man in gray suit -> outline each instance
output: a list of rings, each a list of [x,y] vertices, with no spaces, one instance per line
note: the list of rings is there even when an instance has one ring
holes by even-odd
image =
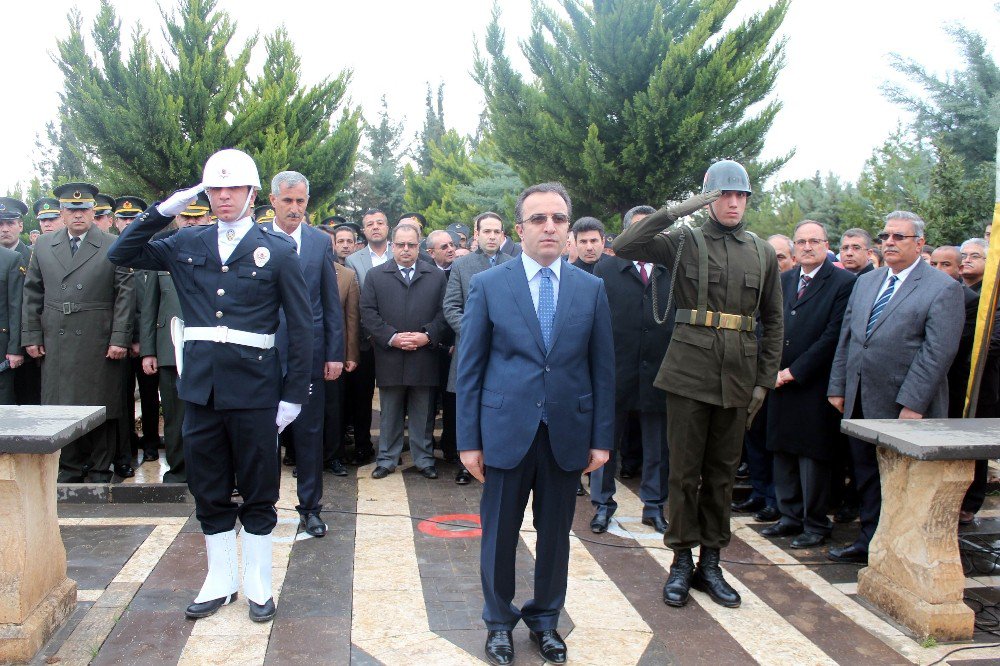
[[[914,419],[947,417],[948,405],[947,373],[958,348],[964,324],[964,297],[959,283],[920,260],[924,241],[924,221],[913,212],[895,211],[886,216],[884,231],[879,236],[886,265],[859,277],[846,310],[827,392],[830,403],[848,418]],[[875,446],[849,438],[860,500],[861,533],[853,544],[829,550],[828,557],[836,562],[867,563],[869,544],[877,526],[881,502],[880,480]]]
[[[345,408],[345,425],[353,425],[355,446],[352,462],[359,465],[369,463],[375,454],[371,436],[372,404],[375,388],[375,359],[370,340],[372,334],[365,330],[362,323],[360,350],[360,360],[356,371],[347,374],[345,390],[347,397]],[[388,239],[389,229],[386,214],[380,209],[369,209],[362,214],[362,229],[368,244],[346,258],[345,265],[356,273],[360,289],[363,290],[368,272],[373,268],[392,260]]]
[[[474,235],[479,247],[475,252],[455,260],[451,267],[451,275],[444,299],[443,308],[445,318],[455,333],[454,348],[455,352],[451,360],[447,384],[447,392],[455,393],[455,382],[458,363],[458,351],[460,339],[461,321],[469,294],[470,284],[473,275],[510,260],[511,256],[499,250],[504,241],[504,222],[497,213],[485,212],[475,218]],[[471,475],[459,460],[456,481],[457,485],[466,485],[471,481]]]

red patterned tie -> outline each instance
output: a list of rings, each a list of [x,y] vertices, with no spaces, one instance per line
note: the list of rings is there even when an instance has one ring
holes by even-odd
[[[800,300],[806,290],[811,279],[811,277],[807,275],[801,275],[801,283],[800,287],[798,291],[796,300]]]
[[[646,262],[638,261],[637,263],[639,271],[640,277],[644,285],[648,285],[649,281],[649,278],[645,270]]]

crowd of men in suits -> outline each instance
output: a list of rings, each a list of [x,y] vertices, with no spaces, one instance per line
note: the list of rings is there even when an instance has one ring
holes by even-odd
[[[106,482],[135,474],[132,464],[156,461],[163,447],[169,468],[163,481],[190,483],[209,549],[209,579],[188,615],[202,618],[236,597],[227,559],[234,556],[236,513],[252,538],[264,539],[272,528],[277,476],[238,456],[230,468],[190,474],[211,466],[203,444],[255,430],[276,411],[285,464],[295,466],[302,530],[321,538],[323,472],[345,477],[348,465],[375,463],[371,476],[383,480],[400,466],[405,442],[422,477],[437,479],[439,460],[454,466],[457,485],[490,478],[484,494],[484,589],[491,661],[505,663],[507,627],[524,617],[545,656],[565,659],[565,646],[553,629],[565,589],[536,590],[535,607],[511,607],[513,551],[508,547],[523,514],[526,489],[534,488],[552,534],[568,533],[566,495],[587,493],[578,470],[588,471],[593,533],[607,532],[616,509],[616,477],[640,476],[641,521],[663,534],[676,553],[703,546],[698,573],[689,559],[676,558],[663,598],[670,605],[684,605],[688,586],[728,542],[728,511],[753,512],[770,538],[792,537],[791,548],[814,548],[828,540],[834,521],[861,520],[854,543],[828,551],[834,561],[865,562],[882,500],[874,447],[839,434],[840,418],[924,418],[962,415],[989,233],[954,247],[926,247],[924,220],[909,211],[892,211],[875,239],[862,228],[845,231],[835,255],[822,222],[803,219],[790,237],[743,235],[742,210],[726,225],[717,193],[670,210],[639,205],[626,212],[618,240],[593,216],[570,222],[571,202],[560,185],[529,187],[518,201],[517,244],[505,219],[493,211],[430,233],[422,215],[410,212],[391,222],[381,209],[365,210],[358,225],[336,215],[310,226],[308,179],[297,172],[281,172],[272,179],[270,203],[253,211],[256,224],[248,228],[257,167],[243,184],[251,196],[230,201],[207,182],[212,171],[224,182],[231,171],[208,163],[203,185],[151,208],[138,197],[109,198],[89,183],[65,183],[32,207],[42,229],[29,246],[21,240],[26,204],[0,197],[0,339],[8,347],[0,380],[0,401],[9,404],[103,404],[107,423],[62,450],[60,482]],[[768,339],[781,342],[777,374],[768,381],[719,387],[719,403],[677,383],[704,384],[695,371],[679,379],[668,350],[689,350],[696,371],[729,339],[703,320],[708,298],[730,300],[747,313],[715,326],[757,335],[739,345],[740,367],[771,368]],[[223,416],[255,405],[229,401],[216,387],[221,371],[202,359],[183,369],[185,343],[236,342],[232,364],[243,366],[262,413]],[[740,437],[753,493],[730,507],[729,462],[677,454],[702,427]],[[975,409],[978,417],[1000,414],[1000,326],[996,327]],[[658,230],[707,203],[713,218],[682,253],[684,232]],[[961,522],[972,522],[985,497],[987,463],[981,461],[962,508]],[[751,405],[747,422],[695,415],[704,404],[727,406],[733,394]],[[268,579],[250,587],[251,619],[264,622],[275,614]],[[746,264],[718,264],[707,243],[742,243]],[[717,602],[737,607],[740,598],[719,575],[706,583]],[[277,331],[262,337],[242,331],[269,328],[255,311],[271,302]],[[566,543],[556,536],[538,546],[552,549],[558,579]],[[217,475],[229,473],[244,501],[238,510]],[[526,452],[486,441],[494,430],[527,446]],[[141,396],[142,437],[135,432],[135,387]],[[378,442],[371,435],[376,386],[380,416]],[[596,443],[579,450],[562,441],[575,436]],[[266,381],[271,364],[280,367],[281,382]],[[675,291],[691,308],[669,307]],[[694,494],[670,505],[669,491]],[[722,487],[706,484],[716,465]],[[706,523],[707,514],[726,523],[717,530]],[[282,282],[288,262],[300,267]],[[670,408],[688,415],[668,422]],[[270,547],[250,541],[243,552]]]

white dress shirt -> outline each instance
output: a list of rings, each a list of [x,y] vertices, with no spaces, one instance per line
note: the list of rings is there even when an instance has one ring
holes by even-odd
[[[223,264],[225,264],[244,236],[255,224],[249,216],[233,222],[225,222],[219,219],[218,226],[218,247],[221,260]],[[229,230],[235,232],[231,241],[227,238]]]
[[[384,254],[380,256],[373,251],[370,246],[367,249],[369,253],[371,260],[372,266],[373,268],[381,265],[387,261],[390,256],[390,252],[389,247],[387,244]]]
[[[894,291],[889,300],[895,296],[904,281],[912,272],[916,265],[922,260],[919,256],[910,266],[894,274],[891,269],[888,273],[876,295],[875,301],[876,303],[888,286],[889,282],[891,276],[895,275],[896,279]]]
[[[301,222],[290,235],[282,229],[276,224],[273,225],[274,231],[284,234],[292,238],[295,244],[297,254],[301,255],[302,239]]]
[[[534,307],[537,315],[539,300],[539,293],[541,277],[538,274],[542,266],[537,262],[522,251],[521,257],[528,283]],[[552,271],[554,275],[550,278],[553,282],[553,304],[557,309],[559,295],[560,273],[561,266],[563,262],[561,258],[557,258],[549,267]]]

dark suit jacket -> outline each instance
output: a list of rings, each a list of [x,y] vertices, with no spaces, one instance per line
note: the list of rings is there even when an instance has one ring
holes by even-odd
[[[851,416],[860,392],[864,418],[898,418],[901,408],[906,407],[928,418],[945,418],[948,410],[947,373],[958,348],[964,323],[964,300],[960,286],[955,280],[918,259],[911,274],[898,288],[875,324],[870,337],[866,332],[869,316],[889,271],[888,267],[879,268],[858,278],[846,311],[834,361],[827,395],[845,397],[845,416]]]
[[[325,362],[343,362],[345,353],[344,322],[335,270],[333,266],[334,256],[329,235],[307,224],[301,224],[301,246],[298,259],[306,283],[312,316],[313,355],[310,372],[313,379],[323,378]],[[287,325],[282,310],[280,323],[276,336],[276,345],[285,368],[289,345],[297,342],[289,339]],[[266,227],[270,232],[280,234],[274,230],[273,223],[266,223]]]
[[[459,450],[482,450],[485,465],[510,470],[519,464],[532,445],[544,410],[548,419],[549,441],[556,462],[565,471],[583,470],[589,462],[589,449],[612,449],[614,425],[614,358],[609,352],[614,345],[608,301],[602,280],[563,262],[550,348],[546,351],[522,261],[516,259],[473,276],[463,319],[457,383],[457,426]]]
[[[852,273],[836,267],[829,259],[821,266],[801,298],[796,298],[802,272],[800,266],[781,274],[784,320],[784,339],[780,368],[789,369],[796,380],[774,390],[769,396],[767,416],[767,448],[820,460],[832,460],[839,440],[839,412],[828,403],[827,396],[831,364],[835,354],[845,311],[856,280]]]
[[[369,271],[361,295],[362,326],[372,334],[375,359],[376,380],[379,386],[420,386],[431,387],[439,385],[440,343],[450,331],[444,318],[442,304],[448,280],[439,268],[419,260],[414,264],[414,274],[408,286],[396,263],[391,261]],[[431,344],[409,352],[390,346],[390,339],[398,332],[413,332],[424,331],[430,336]]]
[[[120,266],[171,271],[187,327],[225,327],[260,334],[275,334],[279,323],[279,308],[284,310],[290,339],[298,341],[290,346],[284,380],[276,348],[262,349],[235,344],[206,341],[187,341],[184,347],[183,372],[178,385],[179,398],[205,406],[211,396],[218,409],[258,409],[275,407],[280,400],[298,404],[306,403],[310,381],[310,365],[313,357],[312,314],[307,287],[294,249],[288,238],[268,231],[254,223],[224,265],[218,251],[218,225],[183,228],[169,237],[152,240],[154,234],[171,222],[152,205],[129,225],[107,253],[110,260]],[[266,260],[260,262],[254,258],[256,250],[267,250]]]
[[[603,279],[611,311],[616,375],[616,410],[623,411],[665,412],[667,393],[652,385],[665,355],[674,326],[674,311],[663,325],[656,324],[653,315],[653,280],[644,285],[637,269],[632,261],[614,257],[606,257],[595,264],[593,274]],[[666,268],[654,264],[653,268],[661,316],[666,305],[670,288],[670,275]]]
[[[597,261],[592,264],[588,264],[580,258],[571,263],[572,265],[585,271],[591,274],[594,274],[597,267],[605,261],[612,257],[603,254],[599,256]]]

